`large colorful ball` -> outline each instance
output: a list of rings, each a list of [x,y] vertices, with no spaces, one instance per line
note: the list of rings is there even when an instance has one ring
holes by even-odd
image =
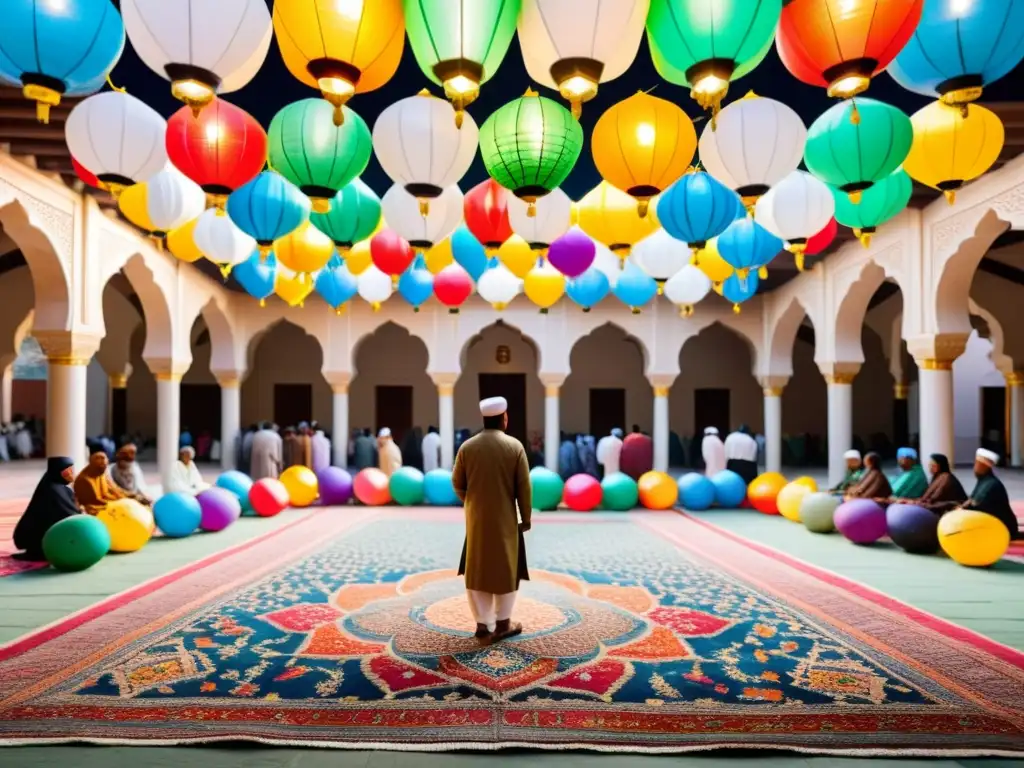
[[[711,480],[715,487],[715,501],[718,506],[725,508],[738,508],[746,498],[747,492],[746,484],[741,476],[730,470],[724,470],[712,476]]]
[[[714,483],[704,475],[696,472],[690,472],[680,477],[677,483],[680,503],[684,509],[698,511],[707,510],[714,504],[716,495],[716,488]]]
[[[215,532],[223,530],[239,519],[241,515],[241,506],[237,497],[232,493],[222,488],[212,487],[202,492],[196,497],[201,509],[201,519],[200,526],[204,531]]]
[[[110,550],[111,538],[106,526],[95,517],[85,514],[67,517],[54,525],[43,536],[42,547],[45,558],[56,570],[63,572],[75,572],[87,569],[103,558]]]
[[[321,503],[326,506],[341,506],[347,504],[351,500],[353,493],[353,479],[347,471],[338,467],[328,466],[317,474]]]
[[[601,480],[602,498],[602,505],[604,509],[614,511],[628,511],[636,507],[639,499],[639,490],[637,482],[623,472],[617,472],[606,476]]]
[[[1003,523],[993,516],[982,512],[971,510],[957,509],[943,515],[938,526],[938,534],[941,547],[949,557],[960,565],[978,567],[990,566],[1000,560],[1007,551],[1010,541],[1009,531]]]
[[[650,471],[643,474],[638,481],[639,498],[641,505],[648,509],[657,510],[664,510],[672,508],[677,503],[679,490],[675,481],[667,473],[656,471]]]
[[[153,512],[156,524],[165,537],[172,538],[181,538],[191,535],[199,527],[202,514],[200,504],[193,495],[179,492],[164,495],[154,503]]]
[[[747,495],[752,505],[756,510],[765,514],[779,514],[777,503],[777,497],[787,483],[786,478],[779,473],[771,472],[766,472],[755,478],[750,484],[747,490]]]
[[[110,503],[96,516],[107,528],[110,535],[110,551],[125,553],[139,551],[149,540],[155,527],[152,511],[133,499],[121,499]]]
[[[231,470],[221,474],[215,482],[216,486],[229,491],[235,495],[239,500],[243,514],[252,512],[252,507],[249,501],[249,493],[252,487],[253,483],[250,477],[242,472],[235,470]]]
[[[600,504],[602,499],[602,491],[600,483],[592,476],[584,474],[576,474],[565,481],[563,497],[564,502],[569,509],[579,512],[590,512]]]
[[[787,484],[779,491],[775,500],[775,505],[780,515],[793,522],[801,523],[800,511],[804,497],[817,490],[798,480],[796,480]]]
[[[556,510],[563,497],[565,483],[557,473],[544,467],[536,467],[530,471],[530,477],[532,493],[532,506],[536,509],[544,511]]]
[[[835,526],[846,538],[854,543],[864,545],[873,543],[884,537],[887,533],[887,525],[885,512],[880,505],[869,499],[855,499],[843,503],[836,509],[833,518]]]
[[[914,554],[935,554],[939,549],[938,529],[939,517],[936,513],[917,505],[903,504],[890,504],[886,510],[886,518],[889,536],[894,543],[906,552]]]
[[[816,533],[830,533],[835,530],[834,519],[834,514],[841,501],[839,497],[823,492],[814,492],[806,495],[802,498],[799,514],[800,520],[809,531]]]
[[[287,489],[279,480],[272,478],[264,478],[252,484],[249,495],[249,502],[256,515],[262,517],[269,517],[276,516],[289,506],[290,501]]]
[[[461,502],[454,490],[450,471],[445,469],[435,469],[426,473],[424,477],[424,496],[428,504],[435,506],[459,506]]]
[[[381,469],[371,467],[360,471],[354,479],[353,487],[356,499],[361,503],[367,506],[382,506],[391,502],[391,496],[389,490],[389,478]]]
[[[306,507],[314,503],[319,495],[317,477],[308,467],[298,465],[287,468],[279,478],[284,485],[288,492],[291,506],[296,507]]]
[[[394,502],[403,506],[409,506],[421,504],[424,499],[424,476],[421,471],[413,467],[401,467],[392,474],[389,480],[389,492]]]

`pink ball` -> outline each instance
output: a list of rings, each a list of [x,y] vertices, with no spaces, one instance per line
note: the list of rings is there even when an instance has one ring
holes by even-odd
[[[388,504],[392,501],[389,486],[389,478],[384,472],[377,468],[368,468],[359,472],[354,479],[353,486],[355,496],[358,501],[367,506],[379,506]]]
[[[588,512],[600,505],[602,498],[602,488],[597,479],[587,474],[578,474],[569,478],[565,483],[563,495],[563,501],[571,510],[582,512]]]
[[[200,505],[201,515],[200,528],[205,531],[216,532],[225,529],[241,516],[241,506],[237,496],[229,491],[216,486],[199,493],[196,498]]]
[[[263,517],[271,517],[277,515],[289,506],[289,495],[283,483],[273,478],[264,478],[253,484],[249,492],[249,501],[256,515]]]

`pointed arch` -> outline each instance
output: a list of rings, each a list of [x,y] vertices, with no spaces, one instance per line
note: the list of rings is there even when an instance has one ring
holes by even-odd
[[[66,330],[71,323],[70,285],[65,260],[70,258],[70,254],[62,253],[43,225],[28,207],[16,197],[3,199],[4,186],[0,186],[0,226],[21,250],[31,273],[35,297],[36,323],[38,328],[48,330]]]

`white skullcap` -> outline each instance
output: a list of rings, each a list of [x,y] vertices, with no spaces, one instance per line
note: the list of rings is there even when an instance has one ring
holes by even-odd
[[[707,427],[704,431],[704,436],[715,436],[719,435],[719,431],[714,427]]]
[[[505,413],[508,407],[507,400],[503,397],[494,397],[481,400],[479,404],[480,412],[483,417],[491,417],[498,416]]]
[[[858,450],[852,449],[845,452],[843,458],[846,460],[855,460],[859,461],[863,458],[861,454]]]
[[[986,464],[990,466],[994,466],[998,464],[1000,458],[998,454],[990,450],[982,448],[979,448],[976,452],[976,460]]]
[[[378,433],[378,437],[381,438],[390,437],[392,433],[389,428],[385,427],[385,428],[380,429]]]

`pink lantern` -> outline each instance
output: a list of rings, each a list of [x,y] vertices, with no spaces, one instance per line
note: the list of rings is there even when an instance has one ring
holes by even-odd
[[[548,252],[548,261],[556,269],[568,278],[576,278],[583,274],[593,263],[596,255],[596,248],[592,239],[577,227],[574,227],[550,244]]]

